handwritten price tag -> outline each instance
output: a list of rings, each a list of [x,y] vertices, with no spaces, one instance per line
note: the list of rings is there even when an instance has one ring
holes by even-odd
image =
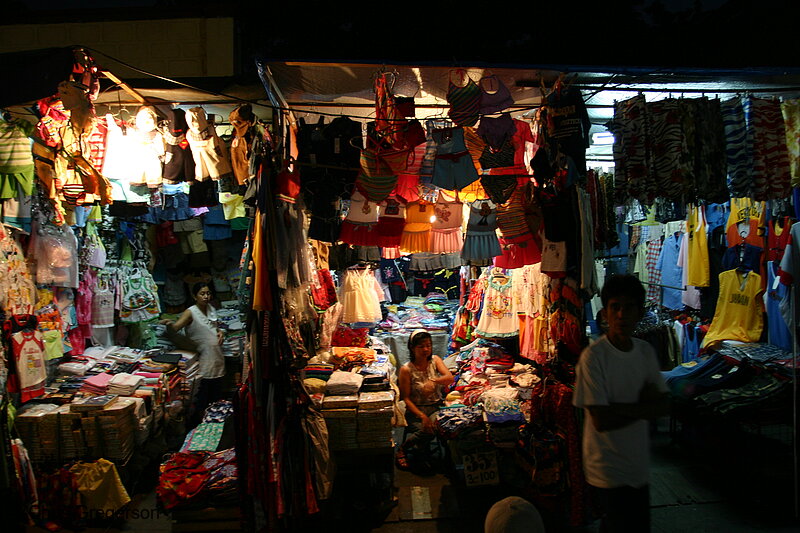
[[[481,452],[483,453],[465,454],[463,458],[466,486],[493,485],[499,484],[499,476],[496,453],[494,452]]]

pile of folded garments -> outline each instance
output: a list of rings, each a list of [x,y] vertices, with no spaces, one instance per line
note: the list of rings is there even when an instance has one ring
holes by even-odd
[[[326,395],[331,396],[336,396],[357,395],[362,384],[363,380],[363,376],[352,372],[338,371],[333,372],[326,385]]]
[[[85,379],[81,388],[81,391],[93,395],[103,395],[107,394],[108,385],[114,376],[108,373],[104,372],[87,378]]]
[[[116,394],[120,396],[129,396],[133,395],[137,388],[144,383],[144,377],[136,375],[132,375],[127,373],[120,373],[113,376],[113,378],[109,381],[107,389],[109,394]]]

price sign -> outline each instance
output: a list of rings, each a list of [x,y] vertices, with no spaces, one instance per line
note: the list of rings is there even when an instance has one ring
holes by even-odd
[[[466,454],[463,457],[466,486],[491,485],[495,485],[499,484],[499,476],[496,453],[494,452],[484,452],[480,453]]]

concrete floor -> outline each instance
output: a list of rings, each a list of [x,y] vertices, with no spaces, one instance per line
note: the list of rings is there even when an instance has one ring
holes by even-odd
[[[782,462],[784,458],[774,454],[731,457],[722,449],[713,460],[707,453],[677,444],[663,425],[653,436],[651,499],[652,533],[668,533],[689,531],[730,533],[767,531],[779,533],[800,532],[800,521],[796,517],[792,501],[791,460]],[[339,484],[334,499],[325,503],[322,512],[309,521],[304,531],[399,533],[482,533],[484,518],[491,504],[515,492],[503,485],[466,488],[462,482],[442,473],[424,476],[394,469],[393,474],[370,476],[355,470],[336,479]],[[145,532],[158,533],[200,530],[182,528],[166,514],[142,513],[148,515],[131,519],[113,528],[83,530],[87,533]],[[593,533],[600,531],[596,521],[579,528],[569,527],[543,513],[548,532]],[[154,492],[134,496],[131,508],[145,510],[156,509]],[[30,528],[37,533],[45,529]]]

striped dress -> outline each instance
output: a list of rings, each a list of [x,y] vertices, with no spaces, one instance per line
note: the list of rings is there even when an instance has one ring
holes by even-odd
[[[31,148],[31,138],[34,133],[35,127],[26,121],[12,122],[6,122],[0,119],[0,199],[13,198],[17,197],[19,186],[26,196],[32,194],[34,175],[34,165]]]

